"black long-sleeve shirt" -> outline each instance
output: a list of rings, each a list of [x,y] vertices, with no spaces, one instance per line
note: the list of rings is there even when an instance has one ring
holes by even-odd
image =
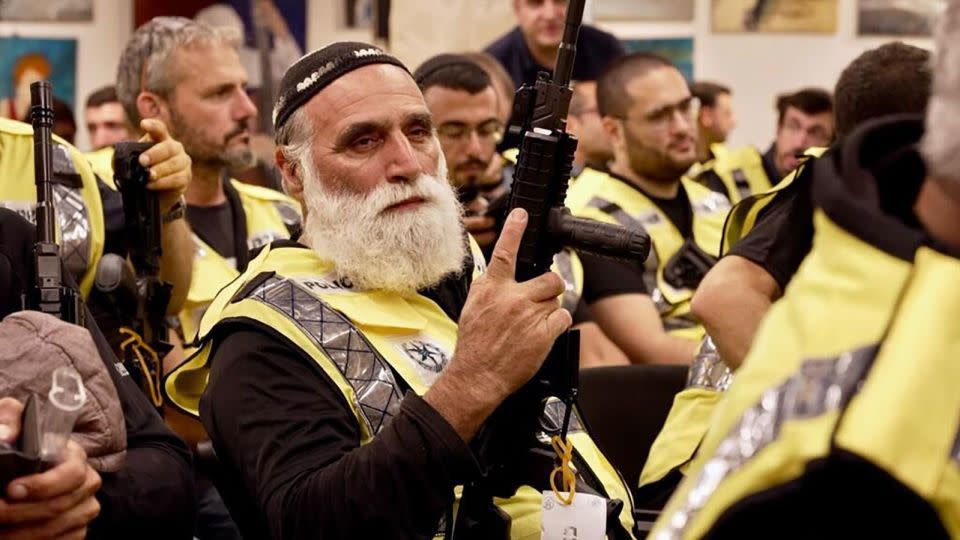
[[[211,356],[210,384],[200,404],[201,417],[219,457],[226,479],[233,485],[222,492],[231,509],[244,508],[248,511],[233,512],[245,536],[282,539],[431,538],[452,500],[454,486],[465,483],[479,471],[469,447],[434,409],[410,391],[404,398],[399,412],[370,443],[360,447],[360,431],[355,417],[337,387],[307,354],[267,327],[239,324],[223,328]]]
[[[101,474],[102,486],[96,495],[102,511],[91,525],[88,538],[101,539],[192,539],[196,507],[191,468],[191,455],[185,443],[170,431],[132,379],[117,370],[118,361],[88,309],[86,323],[116,388],[124,414],[127,436],[127,454],[124,467],[118,472]],[[32,250],[35,239],[35,227],[14,212],[0,208],[0,318],[19,310],[20,294],[33,280]],[[64,279],[69,285],[72,280],[64,270]]]

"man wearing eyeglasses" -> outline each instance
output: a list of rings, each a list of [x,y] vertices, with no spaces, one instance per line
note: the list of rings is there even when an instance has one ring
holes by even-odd
[[[723,223],[730,205],[727,198],[681,176],[697,161],[696,122],[698,103],[679,70],[668,60],[657,55],[638,53],[616,59],[599,78],[597,88],[598,107],[606,133],[612,142],[613,159],[607,172],[585,170],[570,189],[567,204],[576,215],[635,228],[642,228],[650,235],[654,247],[647,261],[620,263],[581,254],[584,271],[584,296],[595,320],[616,345],[635,363],[660,363],[689,364],[704,330],[690,312],[690,300],[704,273],[712,266],[719,249]]]
[[[466,214],[464,225],[481,247],[492,246],[496,238],[494,218],[483,215],[490,200],[503,192],[505,188],[502,176],[490,177],[487,172],[493,159],[501,159],[495,150],[504,126],[499,118],[499,98],[489,75],[477,64],[465,56],[454,54],[442,54],[426,60],[413,74],[434,120],[439,141],[448,166],[448,179],[457,190]]]

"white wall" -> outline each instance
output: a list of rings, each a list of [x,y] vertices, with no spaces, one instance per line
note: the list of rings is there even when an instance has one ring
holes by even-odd
[[[747,34],[715,34],[711,32],[710,13],[711,0],[696,0],[694,23],[616,23],[600,21],[597,25],[623,38],[646,37],[694,37],[694,70],[696,78],[711,79],[729,85],[733,90],[738,126],[729,142],[733,145],[753,144],[765,149],[772,139],[776,122],[774,103],[776,95],[805,86],[819,86],[832,90],[838,76],[845,66],[863,51],[878,46],[892,38],[861,38],[856,35],[856,0],[839,0],[838,32],[834,35]],[[916,46],[931,47],[930,40],[906,40]]]
[[[765,147],[772,137],[776,119],[773,105],[776,94],[809,85],[820,85],[831,90],[841,70],[862,51],[888,41],[883,38],[861,38],[856,35],[856,0],[840,0],[838,31],[835,35],[747,34],[713,34],[710,27],[710,0],[696,0],[695,20],[691,23],[649,23],[597,21],[597,25],[624,38],[661,37],[694,37],[694,68],[696,78],[714,79],[732,86],[739,122],[730,143],[735,145],[750,144]],[[79,124],[83,100],[95,88],[113,81],[119,55],[132,32],[133,4],[132,0],[95,0],[94,23],[0,23],[0,36],[73,37],[78,39],[77,110]],[[336,0],[307,0],[307,49],[312,50],[334,41],[349,40],[370,41],[370,33],[363,30],[343,30]],[[444,50],[459,38],[465,42],[454,51],[488,41],[476,31],[477,19],[456,22],[425,17],[423,23],[431,26],[431,32],[446,28],[447,36],[431,50],[398,51],[415,67],[416,61]],[[497,0],[395,0],[398,5],[412,1],[423,4],[436,3],[445,7],[436,14],[454,13],[449,4],[489,5],[480,11],[490,13],[489,4]],[[87,144],[87,134],[81,124],[76,142],[83,149]],[[592,19],[592,3],[604,0],[588,0],[586,18]],[[489,30],[491,40],[502,30],[494,24]],[[930,40],[911,40],[914,45],[930,47]]]
[[[76,121],[78,125],[76,144],[81,149],[88,149],[88,139],[82,116],[83,104],[90,93],[101,86],[114,83],[116,78],[116,68],[123,48],[132,33],[133,17],[133,0],[94,0],[94,21],[85,23],[68,23],[0,22],[0,35],[45,38],[75,38],[77,42],[77,64],[75,105]]]

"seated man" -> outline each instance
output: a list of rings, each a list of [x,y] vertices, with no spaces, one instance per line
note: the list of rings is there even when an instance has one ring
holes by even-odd
[[[810,161],[784,180],[775,190],[737,204],[731,212],[724,231],[724,256],[704,279],[693,300],[693,311],[703,322],[712,339],[692,367],[688,388],[676,396],[669,416],[652,449],[640,480],[640,498],[646,506],[659,508],[676,487],[708,428],[711,416],[731,380],[731,371],[739,367],[751,344],[763,317],[785,289],[810,251],[813,240],[813,214],[812,185],[815,161]],[[842,138],[868,120],[899,113],[921,114],[926,108],[931,85],[928,51],[900,43],[892,43],[864,52],[842,72],[835,87],[837,127]],[[836,151],[828,150],[824,160]]]
[[[697,81],[691,87],[691,91],[700,103],[700,109],[697,119],[698,163],[704,166],[726,150],[725,144],[736,124],[732,100],[732,92],[729,87],[710,81]]]
[[[955,323],[960,316],[960,298],[955,287],[960,275],[960,183],[956,121],[960,103],[960,2],[950,1],[939,26],[932,96],[924,127],[923,116],[901,115],[869,122],[847,135],[836,151],[812,164],[815,243],[781,300],[772,307],[712,423],[688,475],[667,506],[653,532],[653,538],[908,538],[957,538],[960,533],[960,462],[958,442],[960,347]]]
[[[682,177],[696,159],[694,120],[696,103],[682,74],[669,60],[656,55],[638,53],[616,59],[597,81],[597,98],[603,124],[612,143],[614,158],[606,172],[586,168],[568,190],[567,204],[575,215],[645,230],[651,238],[653,249],[647,261],[617,262],[581,253],[584,270],[584,296],[600,329],[635,363],[690,364],[704,330],[690,312],[689,303],[698,284],[718,253],[723,223],[730,206],[726,198]]]
[[[119,362],[88,311],[86,319],[87,326],[116,389],[123,409],[127,436],[127,452],[125,466],[115,473],[103,473],[98,481],[93,480],[96,475],[86,464],[80,448],[74,448],[62,465],[42,474],[24,478],[11,484],[0,513],[3,534],[12,534],[16,538],[50,538],[73,537],[88,527],[87,538],[113,538],[188,539],[192,537],[195,507],[190,456],[185,444],[167,429],[145,396]],[[35,237],[35,228],[11,210],[0,209],[0,318],[21,309],[20,296],[35,279],[32,256]],[[99,515],[94,510],[94,496],[99,506]],[[4,441],[10,441],[11,435],[2,437]],[[67,280],[72,281],[68,273],[63,273]]]
[[[752,146],[726,150],[713,156],[713,160],[701,168],[696,168],[690,173],[700,183],[726,196],[734,203],[752,195],[768,191],[800,164],[802,155],[809,149],[827,147],[834,139],[833,100],[829,92],[815,88],[808,88],[789,94],[779,96],[776,103],[778,115],[776,138],[768,151],[762,155]]]
[[[198,410],[226,472],[223,494],[246,536],[296,538],[405,538],[441,535],[454,523],[471,519],[455,509],[455,487],[478,480],[477,460],[469,444],[496,408],[535,374],[556,337],[571,324],[570,314],[557,305],[564,281],[552,272],[521,284],[514,281],[515,256],[527,216],[520,210],[509,216],[487,272],[475,280],[457,323],[417,290],[440,284],[460,271],[466,254],[456,197],[446,180],[445,164],[428,109],[413,79],[398,60],[365,43],[336,43],[304,57],[285,74],[274,113],[279,149],[277,157],[287,191],[303,202],[306,210],[304,243],[276,242],[265,248],[239,279],[220,293],[202,320],[200,354],[172,374],[166,388],[187,409]],[[634,538],[629,492],[574,417],[571,439],[577,448],[578,492],[591,492],[609,500],[603,523],[593,522],[594,529],[610,538]],[[549,490],[549,472],[521,467],[515,496],[497,501],[496,516],[477,520],[484,527],[509,526],[509,538],[527,538],[540,534],[543,489]],[[543,419],[552,423],[564,408],[547,405]],[[208,375],[210,383],[198,404],[198,396]]]

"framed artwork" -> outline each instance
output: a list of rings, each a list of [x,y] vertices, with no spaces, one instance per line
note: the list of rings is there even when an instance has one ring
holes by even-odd
[[[6,37],[0,37],[0,116],[23,120],[27,119],[30,102],[30,84],[39,80],[48,80],[52,83],[54,98],[62,101],[75,111],[76,67],[77,43],[75,39],[57,39]]]
[[[932,35],[933,22],[938,14],[946,8],[946,0],[913,0],[906,2],[899,0],[858,0],[858,34],[864,35],[916,36],[927,37]]]
[[[612,21],[623,20],[658,21],[692,21],[694,17],[694,0],[594,0],[593,9],[595,18],[599,20],[608,20]]]
[[[93,18],[93,0],[0,0],[0,21],[65,22],[91,22]]]
[[[343,4],[342,10],[344,26],[351,29],[371,29],[374,37],[385,40],[389,37],[389,16],[391,5],[391,0],[342,0]]]
[[[688,81],[693,81],[694,65],[693,66],[694,42],[693,38],[658,38],[654,39],[626,39],[621,41],[628,53],[642,52],[655,53],[665,57],[674,63]]]
[[[838,0],[712,0],[711,20],[713,32],[756,33],[804,33],[833,34],[837,32],[838,9]]]

